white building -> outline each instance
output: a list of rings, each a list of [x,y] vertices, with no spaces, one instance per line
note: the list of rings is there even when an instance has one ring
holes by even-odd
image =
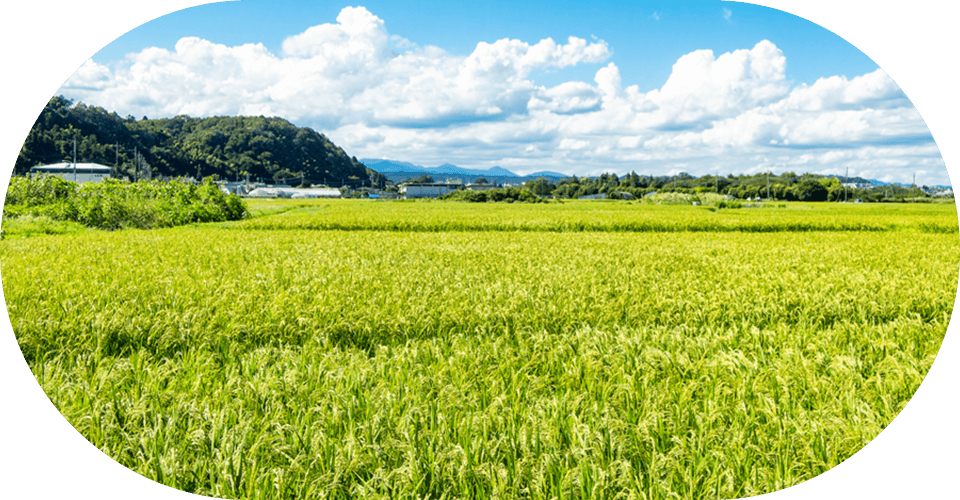
[[[335,188],[278,188],[258,187],[245,195],[251,197],[282,198],[340,198],[341,194],[340,190]]]
[[[426,183],[415,183],[411,184],[405,184],[400,186],[400,193],[406,196],[406,198],[434,198],[463,188],[462,184]]]
[[[100,182],[104,179],[111,178],[111,168],[103,165],[91,163],[60,163],[56,164],[33,167],[29,170],[32,175],[53,175],[68,181],[80,183],[91,182]]]

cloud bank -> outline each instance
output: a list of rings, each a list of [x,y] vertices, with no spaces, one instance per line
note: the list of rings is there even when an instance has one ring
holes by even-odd
[[[707,49],[681,56],[663,87],[642,94],[636,85],[624,86],[612,49],[602,39],[591,42],[574,37],[559,43],[549,38],[533,44],[512,38],[480,43],[468,56],[453,55],[437,47],[423,47],[387,31],[384,21],[362,7],[342,9],[335,23],[317,25],[286,39],[278,56],[259,44],[230,47],[195,38],[182,38],[173,49],[147,48],[111,68],[89,59],[60,90],[70,98],[138,117],[240,115],[279,116],[323,132],[353,156],[401,160],[426,165],[448,162],[481,169],[499,165],[520,172],[552,170],[585,176],[604,172],[661,174],[684,171],[692,174],[787,171],[858,175],[888,181],[909,181],[915,172],[931,184],[949,184],[944,163],[923,120],[897,85],[881,70],[852,78],[827,76],[810,85],[793,85],[786,79],[786,57],[773,43],[763,40],[752,47],[718,55]],[[585,64],[598,66],[593,82],[570,81],[551,87],[536,84],[536,73]]]

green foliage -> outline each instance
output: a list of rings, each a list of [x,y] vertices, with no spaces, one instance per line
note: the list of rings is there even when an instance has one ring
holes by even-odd
[[[806,180],[800,182],[792,188],[795,198],[800,201],[826,201],[828,197],[828,189],[822,183],[817,180]]]
[[[17,159],[15,173],[24,174],[37,163],[56,163],[72,157],[72,139],[77,139],[78,161],[118,165],[119,175],[134,176],[134,151],[140,154],[151,167],[155,176],[204,178],[213,174],[228,180],[250,175],[251,179],[290,179],[302,176],[315,183],[344,181],[351,176],[358,178],[352,185],[369,184],[367,169],[324,136],[308,128],[299,128],[280,118],[250,117],[214,117],[201,119],[182,116],[172,118],[135,120],[131,117],[124,119],[101,108],[91,107],[57,96],[49,101],[28,136]]]
[[[525,188],[529,189],[534,194],[540,196],[547,196],[554,192],[555,186],[543,177],[539,178],[525,183]]]
[[[13,177],[8,188],[3,211],[4,220],[25,215],[44,217],[59,221],[72,221],[88,227],[105,229],[170,227],[198,222],[218,222],[243,219],[246,215],[246,207],[238,196],[225,194],[216,185],[205,183],[200,185],[179,181],[144,181],[133,183],[108,179],[100,183],[75,184],[55,176],[40,176],[36,178]]]
[[[572,199],[606,192],[609,199],[623,199],[622,192],[639,199],[653,193],[661,197],[659,204],[687,204],[699,198],[701,203],[715,205],[716,201],[704,201],[702,196],[727,195],[741,200],[757,198],[791,201],[839,201],[860,199],[866,202],[903,202],[909,199],[930,198],[924,191],[916,187],[886,186],[861,189],[843,188],[839,179],[810,174],[797,175],[792,173],[777,175],[764,174],[729,176],[706,175],[697,179],[686,173],[669,176],[640,175],[632,173],[619,178],[613,174],[605,173],[596,178],[579,177],[574,176],[551,182],[544,178],[529,181],[524,185],[537,195]]]
[[[403,182],[409,183],[430,184],[435,182],[434,178],[428,174],[424,174],[418,177],[409,179]]]
[[[481,191],[463,190],[454,191],[441,196],[437,199],[448,201],[458,201],[478,203],[491,202],[497,202],[512,203],[516,202],[527,203],[543,203],[545,200],[535,194],[529,189],[525,187],[512,187],[508,188],[494,188]]]

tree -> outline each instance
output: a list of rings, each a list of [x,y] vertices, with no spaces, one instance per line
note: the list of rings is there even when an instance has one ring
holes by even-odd
[[[407,183],[422,183],[431,184],[435,182],[431,175],[425,174],[421,175],[421,176],[407,180]]]
[[[366,170],[371,186],[377,189],[384,190],[388,181],[387,177],[383,174],[375,171],[367,167]]]
[[[826,201],[829,193],[827,188],[821,183],[815,180],[803,180],[795,185],[793,188],[794,194],[797,200],[802,201]]]
[[[525,182],[525,188],[529,189],[529,191],[538,196],[546,196],[555,190],[555,186],[544,177],[540,177],[535,180]]]
[[[278,183],[284,183],[300,176],[296,174],[285,168],[277,171],[273,174],[273,179]]]
[[[131,115],[124,119],[99,107],[77,103],[56,95],[47,104],[24,143],[15,167],[18,173],[23,173],[36,164],[62,162],[66,155],[72,158],[72,141],[76,137],[78,161],[115,165],[134,165],[134,150],[161,175],[176,177],[218,175],[222,178],[235,179],[243,172],[248,172],[252,178],[276,178],[283,170],[313,181],[343,179],[353,175],[363,178],[367,175],[365,166],[333,144],[323,135],[309,128],[300,128],[280,118],[250,117],[226,117],[192,118],[184,115],[168,118],[135,120]]]

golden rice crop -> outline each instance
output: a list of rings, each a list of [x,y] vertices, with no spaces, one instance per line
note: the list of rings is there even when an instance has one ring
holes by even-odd
[[[954,212],[936,206],[810,207],[709,212],[693,207],[662,207],[619,203],[480,206],[462,204],[328,201],[297,205],[287,202],[250,206],[260,217],[245,221],[150,231],[90,232],[0,241],[4,293],[17,340],[38,381],[59,410],[91,442],[124,465],[150,478],[186,491],[228,498],[641,498],[734,498],[774,491],[821,474],[859,450],[894,418],[915,391],[937,353],[952,311],[960,257]],[[714,217],[737,230],[639,231],[622,229],[640,221],[704,225]],[[877,226],[873,231],[837,230],[858,225]],[[352,223],[355,230],[323,229]],[[587,230],[562,229],[576,222]]]

